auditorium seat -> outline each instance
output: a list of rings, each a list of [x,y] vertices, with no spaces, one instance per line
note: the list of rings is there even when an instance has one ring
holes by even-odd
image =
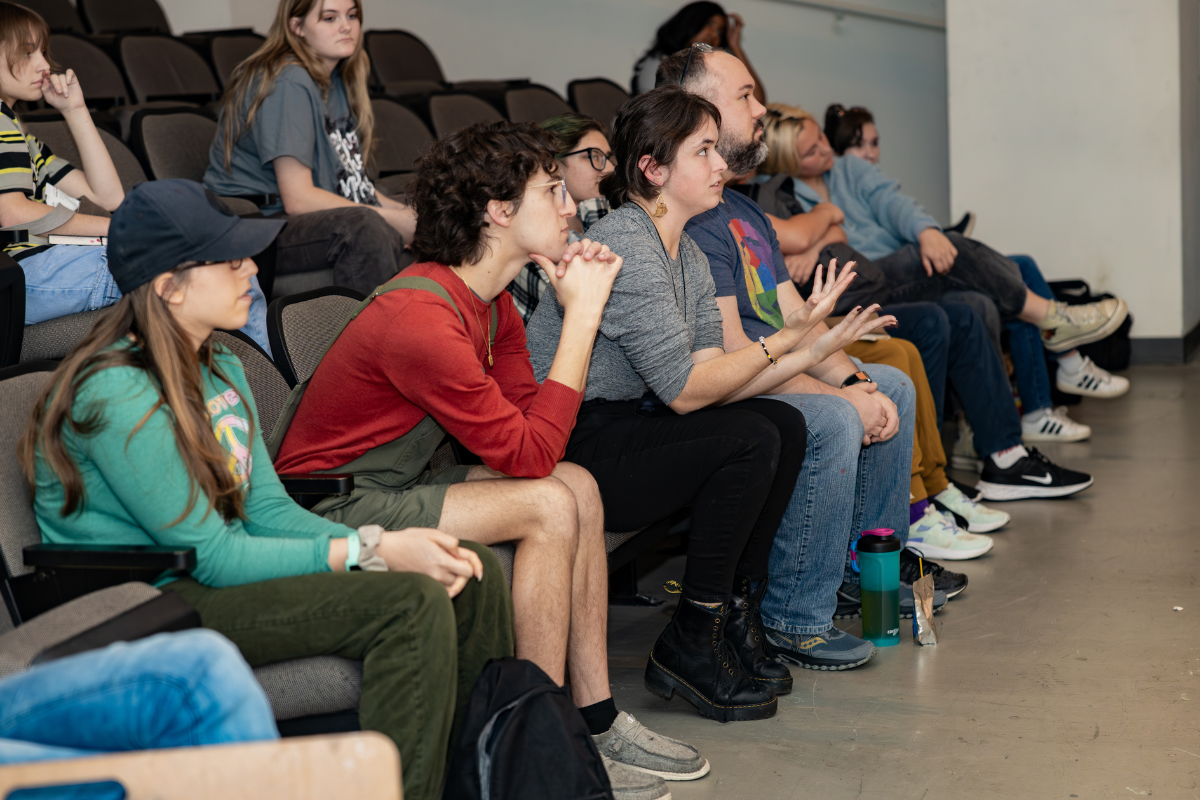
[[[220,96],[220,88],[210,67],[196,51],[179,41],[168,36],[156,35],[127,35],[119,40],[118,47],[125,73],[134,94],[134,100],[139,103],[167,100],[204,104],[215,100]]]
[[[163,10],[156,0],[78,0],[77,8],[93,34],[136,32],[149,32],[165,34],[169,37],[172,33],[169,23]]]
[[[490,122],[501,121],[505,118],[490,104],[474,95],[462,93],[449,93],[429,97],[429,111],[435,134],[439,137],[443,137],[464,127],[481,122]]]
[[[608,79],[600,78],[572,80],[568,85],[568,96],[571,103],[579,114],[590,117],[598,121],[608,129],[619,108],[630,99],[630,95],[621,87]]]
[[[544,86],[532,85],[527,87],[509,89],[505,94],[505,101],[509,119],[513,122],[530,122],[539,123],[549,118],[572,112],[572,108],[554,91]]]
[[[400,195],[413,176],[416,161],[424,152],[434,138],[419,117],[405,106],[387,99],[373,99],[372,104],[375,116],[375,130],[373,166],[379,176],[374,181],[378,190],[388,196]]]

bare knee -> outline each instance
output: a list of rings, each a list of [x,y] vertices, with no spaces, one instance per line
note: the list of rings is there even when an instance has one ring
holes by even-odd
[[[575,494],[569,486],[557,477],[552,476],[532,481],[530,485],[537,531],[535,535],[545,540],[561,541],[569,545],[572,551],[576,548],[578,537],[578,507]]]
[[[557,478],[569,488],[573,495],[580,514],[585,517],[598,513],[602,507],[602,502],[598,486],[592,474],[584,468],[569,462],[560,462],[552,473],[552,477]]]

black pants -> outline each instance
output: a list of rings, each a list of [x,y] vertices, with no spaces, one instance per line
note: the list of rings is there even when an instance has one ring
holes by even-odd
[[[290,218],[277,239],[275,275],[285,275],[333,269],[335,285],[349,288],[367,294],[396,275],[401,270],[404,242],[402,236],[371,208],[359,206],[323,210]]]
[[[758,580],[766,578],[771,545],[796,484],[805,454],[807,434],[804,416],[788,404],[768,399],[752,399],[681,415],[661,406],[653,412],[639,411],[639,401],[597,403],[582,408],[566,451],[566,460],[587,468],[596,480],[603,500],[607,530],[628,531],[649,525],[690,504],[693,508],[684,589],[689,598],[702,602],[728,602],[736,573]]]
[[[946,233],[947,237],[959,252],[950,271],[945,275],[926,275],[922,262],[919,246],[914,244],[905,245],[896,251],[873,261],[886,277],[891,303],[939,302],[949,290],[974,290],[987,296],[994,301],[1004,317],[1016,317],[1024,307],[1027,297],[1027,291],[1017,264],[984,244],[956,233]]]

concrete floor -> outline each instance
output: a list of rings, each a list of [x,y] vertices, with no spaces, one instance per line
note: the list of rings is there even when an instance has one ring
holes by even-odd
[[[1084,401],[1071,415],[1095,429],[1091,442],[1043,447],[1053,460],[1094,473],[1097,485],[1072,500],[1005,503],[1013,518],[988,556],[953,567],[969,576],[971,586],[936,617],[940,644],[919,649],[906,637],[899,646],[882,649],[868,665],[845,673],[815,672],[792,667],[796,686],[772,720],[722,725],[701,717],[684,700],[660,701],[641,686],[645,659],[674,602],[659,609],[612,607],[609,659],[617,704],[655,730],[693,743],[711,760],[712,774],[696,782],[672,784],[674,798],[1055,798],[1147,797],[1200,798],[1200,541],[1196,524],[1200,509],[1200,362],[1183,367],[1139,367],[1126,372],[1134,386],[1124,399]],[[675,557],[643,577],[642,590],[662,596],[661,583],[682,574],[682,557]]]

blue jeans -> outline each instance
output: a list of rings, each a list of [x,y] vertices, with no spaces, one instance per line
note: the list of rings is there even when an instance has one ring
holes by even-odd
[[[73,314],[100,309],[114,304],[123,295],[108,268],[107,248],[98,246],[54,245],[42,252],[22,259],[19,263],[25,276],[26,291],[25,326]],[[241,329],[270,355],[271,351],[266,329],[266,301],[255,275],[252,279],[252,302],[248,323]]]
[[[271,709],[264,693],[235,646],[215,632],[201,629],[154,636],[131,643],[120,643],[46,664],[0,682],[0,764],[82,757],[109,752],[215,744],[279,738]]]
[[[1033,324],[1013,318],[1006,321],[1006,327],[1009,332],[1009,345],[1017,386],[1022,402],[1022,411],[1027,414],[1037,410],[1052,407],[1050,380],[1046,362],[1048,358],[1055,361],[1057,357],[1042,346],[1041,331]],[[1054,296],[1032,257],[1021,255],[1009,256],[1012,261],[1016,262],[1025,285],[1036,295],[1053,300]]]
[[[967,304],[943,300],[938,303],[913,303],[888,306],[881,311],[896,316],[900,325],[889,333],[913,343],[920,351],[937,408],[938,419],[942,420],[946,379],[953,386],[961,401],[966,415],[974,431],[976,447],[979,453],[986,455],[1021,444],[1021,426],[1005,369],[993,346],[986,326],[974,309]]]
[[[915,391],[909,378],[901,371],[885,365],[872,365],[867,369],[881,391],[894,401],[900,414],[899,432],[889,441],[862,447],[864,428],[855,407],[843,398],[831,395],[769,395],[773,399],[789,403],[803,412],[808,428],[808,440],[801,474],[772,546],[768,588],[761,610],[765,626],[791,634],[821,633],[831,628],[837,590],[845,576],[850,538],[865,529],[885,527],[895,530],[906,541],[909,527],[909,495],[915,415]]]

